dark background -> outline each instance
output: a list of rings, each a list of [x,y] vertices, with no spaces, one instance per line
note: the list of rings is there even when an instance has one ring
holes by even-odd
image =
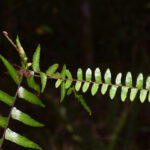
[[[18,34],[22,44],[30,60],[32,61],[32,56],[39,42],[42,48],[41,55],[41,70],[44,71],[51,65],[56,62],[60,64],[61,68],[65,63],[73,74],[75,79],[77,68],[81,67],[85,71],[89,67],[93,70],[99,66],[104,76],[105,69],[110,68],[112,73],[113,82],[117,73],[123,72],[123,82],[127,71],[131,71],[133,76],[133,83],[135,84],[137,75],[142,72],[145,78],[149,75],[150,69],[150,43],[150,2],[146,0],[65,0],[61,1],[57,0],[0,0],[0,53],[13,64],[19,64],[19,59],[18,54],[2,34],[3,29],[7,31],[14,41]],[[46,88],[46,92],[41,95],[41,99],[46,105],[45,109],[30,105],[26,102],[22,102],[18,100],[18,107],[23,111],[29,114],[41,122],[45,123],[46,127],[41,129],[28,127],[16,121],[11,120],[10,128],[40,144],[46,150],[137,150],[150,150],[150,105],[147,98],[145,104],[140,104],[138,96],[133,103],[127,98],[125,103],[122,103],[120,97],[120,91],[119,89],[115,98],[112,102],[107,94],[103,97],[100,92],[94,97],[90,96],[90,90],[84,97],[94,113],[90,117],[87,113],[73,96],[66,97],[63,103],[59,103],[60,97],[59,90],[54,88],[54,81],[49,81]],[[0,69],[0,89],[6,91],[12,95],[15,93],[16,87],[11,79],[4,73],[6,71],[1,62]],[[23,150],[25,149],[9,142],[4,142],[4,150]],[[7,115],[10,108],[0,102],[0,115]]]

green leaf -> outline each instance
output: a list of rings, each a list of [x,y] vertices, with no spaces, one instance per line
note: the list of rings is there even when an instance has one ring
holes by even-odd
[[[95,71],[95,81],[99,83],[101,83],[102,82],[100,69],[98,68],[96,68]]]
[[[37,72],[41,71],[40,70],[39,64],[40,60],[40,49],[41,51],[40,45],[38,45],[35,52],[34,53],[33,58],[32,69]]]
[[[15,132],[8,128],[7,128],[5,136],[5,139],[17,144],[18,145],[28,148],[39,149],[37,150],[42,150],[42,148],[38,145],[35,143],[31,141],[27,138]]]
[[[140,100],[142,104],[145,100],[147,95],[147,90],[141,90],[140,93]]]
[[[135,98],[137,94],[138,90],[139,89],[133,88],[132,87],[130,94],[130,100],[133,101],[134,101]]]
[[[113,98],[115,97],[118,86],[112,85],[110,89],[110,90],[109,94],[111,99],[115,99]]]
[[[27,83],[29,87],[33,89],[39,93],[40,93],[40,88],[39,84],[36,83],[34,79],[34,71],[30,71],[31,76],[27,77]]]
[[[107,92],[108,86],[108,84],[102,84],[101,91],[101,92],[103,95]]]
[[[90,68],[89,67],[86,71],[86,75],[84,76],[86,76],[86,80],[82,88],[82,91],[85,93],[88,89],[90,84],[89,80],[90,82],[92,77],[92,72]]]
[[[74,91],[75,96],[81,104],[85,110],[90,114],[88,115],[92,115],[92,112],[90,108],[87,104],[85,100],[82,95],[79,95]]]
[[[84,94],[88,89],[90,84],[89,82],[85,82],[83,85],[82,90]]]
[[[107,69],[104,76],[105,82],[106,83],[111,84],[111,74],[110,69]]]
[[[20,87],[18,91],[18,95],[20,99],[21,98],[33,104],[38,105],[42,107],[46,107],[45,106],[38,97],[33,94],[24,88],[22,87]]]
[[[73,90],[72,88],[69,88],[67,92],[67,94],[68,96],[72,94]]]
[[[47,75],[45,73],[41,72],[40,73],[41,81],[42,87],[41,92],[43,93],[45,89],[47,81]]]
[[[132,87],[132,77],[131,72],[128,72],[126,76],[125,85],[129,87]]]
[[[81,81],[83,80],[83,72],[81,68],[80,67],[77,71],[77,79]]]
[[[62,79],[58,79],[55,84],[55,87],[58,88],[61,84],[63,80]],[[62,78],[60,73],[57,73],[57,78]]]
[[[149,90],[150,90],[150,75],[148,78],[147,76],[146,83],[146,89]]]
[[[119,85],[117,86],[113,85],[111,87],[109,93],[111,99],[114,99],[115,96],[118,88],[118,86],[121,85],[121,83],[122,73],[118,73],[116,77],[115,83],[117,84],[115,85]],[[104,90],[104,92],[105,92],[105,91]]]
[[[19,37],[18,35],[16,39],[16,44],[19,51],[19,54],[22,54],[20,55],[22,59],[23,59],[27,58],[24,50],[20,42]]]
[[[8,121],[8,119],[9,118],[5,117],[0,116],[0,127],[5,128]]]
[[[115,83],[117,84],[115,85],[121,85],[121,83],[122,73],[118,73],[116,77]]]
[[[26,69],[26,66],[23,60],[21,60],[21,67],[24,69]]]
[[[61,84],[61,103],[63,101],[66,93],[65,82],[65,80],[63,80]],[[61,75],[62,79],[65,79],[66,75],[66,65],[64,65],[62,71],[61,70]]]
[[[77,91],[79,91],[81,87],[82,83],[81,81],[77,81],[75,85],[76,92]]]
[[[142,89],[143,87],[143,75],[144,74],[140,73],[137,78],[136,87]]]
[[[93,96],[97,93],[99,86],[99,84],[95,83],[92,85],[91,92],[91,93]]]
[[[54,72],[55,73],[59,66],[59,64],[54,64],[50,66],[46,72],[47,75],[49,76],[53,76]]]
[[[14,102],[15,98],[0,90],[0,101],[5,102],[3,103],[10,105],[8,106],[12,106],[13,102]]]
[[[62,79],[58,79],[55,84],[55,87],[58,88],[61,84],[63,80]]]
[[[58,79],[56,78],[61,78],[61,76],[59,72],[55,72],[57,73],[54,73],[52,77]]]
[[[68,79],[66,82],[65,87],[67,89],[71,86],[72,82],[72,76],[71,72],[67,69],[66,71],[66,75]]]
[[[0,54],[0,58],[7,69],[11,77],[15,82],[17,85],[19,84],[21,80],[18,75],[14,67],[1,55]]]
[[[121,92],[121,100],[124,102],[127,96],[128,90],[130,88],[126,87],[122,87]]]
[[[90,68],[89,67],[86,71],[86,81],[91,81],[92,76],[92,72]]]
[[[149,91],[148,98],[149,103],[150,101],[150,93]]]
[[[81,87],[83,78],[83,72],[81,68],[80,67],[77,71],[77,77],[78,81],[76,82],[75,89],[77,91],[79,91]]]
[[[43,127],[44,125],[35,120],[28,115],[19,110],[15,107],[13,107],[11,116],[12,118],[21,122],[27,125],[34,127]]]
[[[2,139],[0,137],[0,144],[1,146]]]

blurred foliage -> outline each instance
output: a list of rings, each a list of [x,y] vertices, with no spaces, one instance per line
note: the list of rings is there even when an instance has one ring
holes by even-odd
[[[31,57],[39,42],[42,48],[41,59],[43,71],[51,64],[58,62],[61,64],[66,64],[71,71],[75,73],[78,67],[86,68],[89,67],[94,68],[98,66],[102,69],[102,73],[107,68],[111,68],[114,74],[121,72],[125,73],[129,70],[134,72],[134,79],[140,71],[147,76],[150,71],[149,63],[150,51],[149,41],[150,39],[150,14],[150,2],[147,0],[121,0],[116,0],[112,1],[108,0],[71,0],[66,0],[62,1],[58,0],[25,0],[21,1],[17,0],[0,0],[0,53],[13,63],[18,63],[19,61],[15,51],[5,38],[2,35],[2,31],[5,30],[9,32],[14,40],[17,34],[19,34],[21,42],[26,51],[28,56]],[[124,103],[121,102],[119,94],[114,101],[108,100],[108,96],[102,96],[99,94],[93,97],[86,93],[85,97],[93,112],[91,117],[83,109],[75,98],[71,96],[65,99],[63,103],[59,105],[59,95],[57,89],[54,89],[54,84],[51,80],[46,88],[47,92],[40,96],[46,105],[46,109],[37,111],[35,107],[24,105],[22,101],[18,105],[26,112],[38,118],[46,124],[46,127],[37,131],[31,129],[18,123],[11,122],[11,126],[18,131],[37,140],[45,150],[115,150],[119,149],[128,150],[146,150],[150,148],[150,118],[149,120],[150,107],[148,103],[140,104],[136,101],[130,104],[128,100]],[[0,89],[14,93],[14,87],[13,83],[8,76],[4,76],[5,69],[1,67]],[[24,149],[7,142],[3,145],[5,149]],[[4,104],[0,103],[0,114],[3,113],[7,114],[8,109]],[[8,84],[10,88],[8,90]],[[35,112],[39,112],[37,115]],[[42,117],[46,115],[47,117]]]

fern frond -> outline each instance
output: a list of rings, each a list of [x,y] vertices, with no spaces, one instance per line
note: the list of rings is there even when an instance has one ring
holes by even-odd
[[[20,67],[20,72],[18,73],[14,67],[1,55],[0,54],[0,59],[6,68],[10,76],[14,81],[17,85],[18,87],[16,91],[15,96],[13,97],[6,93],[0,90],[0,100],[11,107],[10,110],[8,117],[4,117],[0,116],[0,127],[4,128],[4,130],[2,138],[0,138],[0,150],[2,147],[5,139],[27,148],[30,148],[42,150],[42,148],[38,145],[25,137],[13,131],[9,128],[10,119],[13,118],[11,119],[17,120],[27,125],[34,127],[43,127],[44,125],[35,120],[25,113],[16,108],[15,106],[17,98],[18,97],[27,101],[33,104],[40,105],[38,106],[44,107],[46,107],[45,106],[38,97],[33,94],[20,85],[22,80],[23,82],[23,77],[27,77],[27,80],[28,86],[40,93],[40,86],[35,82],[34,78],[34,70],[35,71],[40,71],[39,63],[40,61],[40,46],[38,46],[33,56],[33,63],[32,65],[33,71],[27,71],[27,70],[31,65],[30,61],[28,64],[27,60],[28,60],[19,40],[19,37],[17,37],[16,42],[17,45],[9,38],[7,32],[3,32],[7,38],[16,49],[21,57],[21,61],[22,67]],[[46,85],[46,78],[47,78],[46,74],[41,72],[42,91],[44,91],[44,89]]]
[[[130,99],[132,102],[135,98],[139,90],[140,94],[139,98],[142,103],[146,100],[147,94],[149,94],[148,98],[150,102],[150,77],[147,78],[146,82],[146,86],[147,87],[143,88],[143,74],[141,73],[138,75],[135,88],[132,84],[132,76],[131,72],[128,72],[126,75],[125,80],[125,84],[123,85],[121,80],[122,76],[121,72],[120,74],[119,72],[116,77],[115,83],[112,83],[111,80],[111,74],[110,69],[107,69],[105,73],[104,74],[104,81],[102,81],[102,79],[101,72],[99,68],[96,68],[94,74],[95,78],[95,82],[91,80],[92,76],[92,72],[90,68],[86,69],[85,80],[83,80],[83,73],[81,68],[80,67],[77,71],[77,79],[72,79],[73,82],[74,80],[75,84],[75,90],[77,91],[81,90],[80,89],[82,85],[82,92],[86,93],[89,88],[90,88],[90,84],[92,85],[91,88],[91,94],[94,95],[98,92],[98,89],[101,84],[101,92],[103,95],[108,91],[108,87],[110,87],[109,94],[110,98],[113,100],[119,87],[121,88],[121,100],[124,101],[127,97],[127,95],[130,89]]]
[[[56,88],[60,87],[61,97],[61,102],[63,101],[66,94],[69,95],[73,92],[75,96],[87,112],[91,115],[91,110],[84,99],[83,96],[77,93],[80,89],[84,94],[90,89],[92,96],[99,92],[104,95],[109,90],[110,99],[114,99],[116,93],[119,88],[121,89],[120,97],[123,102],[125,101],[127,97],[129,92],[131,93],[129,97],[131,101],[134,101],[139,91],[139,98],[142,104],[146,100],[147,96],[150,103],[150,76],[148,76],[145,83],[144,82],[143,74],[141,72],[138,76],[136,80],[136,85],[134,86],[131,72],[127,72],[124,82],[122,84],[122,73],[118,73],[115,80],[115,83],[112,83],[112,77],[110,69],[106,69],[106,71],[102,77],[100,69],[96,68],[93,74],[92,71],[89,67],[84,74],[80,67],[77,71],[77,78],[73,78],[71,73],[68,68],[64,65],[61,72],[56,72],[60,64],[54,64],[49,67],[46,72],[42,72],[40,68],[40,53],[41,49],[39,44],[34,52],[33,59],[32,63],[27,63],[28,59],[22,46],[19,40],[19,38],[17,35],[16,44],[9,38],[7,32],[3,32],[5,36],[15,48],[18,52],[21,58],[22,67],[19,68],[22,70],[20,78],[20,76],[12,65],[0,54],[0,59],[6,68],[11,77],[18,86],[15,96],[13,97],[6,93],[0,90],[0,100],[11,107],[11,109],[8,117],[4,117],[0,116],[0,127],[4,128],[4,132],[3,136],[0,140],[0,150],[2,146],[5,139],[24,147],[37,149],[41,150],[42,148],[38,145],[28,139],[13,131],[8,127],[10,118],[17,120],[27,125],[35,127],[42,127],[43,125],[15,107],[15,103],[17,98],[18,97],[38,106],[45,107],[42,101],[35,95],[26,89],[21,85],[21,81],[23,81],[23,77],[26,77],[28,86],[33,89],[39,94],[44,92],[47,83],[47,79],[55,79],[56,81],[55,86]],[[35,82],[34,77],[41,77],[41,86]],[[32,70],[27,69],[32,65]],[[94,80],[92,80],[92,73],[94,77]],[[102,88],[99,90],[100,86]]]
[[[143,74],[141,73],[139,74],[136,80],[136,84],[137,85],[133,86],[133,81],[131,72],[128,72],[125,77],[125,84],[123,84],[121,80],[122,78],[122,73],[118,73],[115,80],[115,83],[112,83],[112,79],[110,69],[108,68],[104,74],[104,81],[102,81],[102,77],[101,72],[99,68],[96,68],[94,73],[95,81],[92,81],[92,72],[90,68],[87,69],[85,73],[85,79],[83,79],[83,72],[81,68],[80,67],[77,71],[77,79],[73,78],[71,73],[67,68],[65,77],[64,79],[60,73],[59,76],[56,77],[52,76],[48,76],[48,78],[55,79],[57,80],[55,85],[57,89],[60,86],[64,80],[66,89],[70,88],[72,84],[73,81],[75,85],[75,90],[78,92],[81,88],[82,86],[82,92],[84,93],[88,92],[86,91],[91,88],[91,93],[93,96],[100,90],[98,90],[101,85],[101,92],[104,96],[108,90],[108,87],[110,87],[109,91],[109,95],[111,99],[115,99],[114,98],[119,87],[120,89],[121,87],[121,94],[120,92],[121,100],[124,102],[126,99],[129,92],[130,92],[130,96],[129,97],[131,101],[134,101],[138,92],[140,93],[139,98],[142,103],[144,102],[148,94],[148,99],[150,102],[150,76],[148,77],[147,78],[145,85],[147,86],[143,87],[143,81],[144,83]]]
[[[62,95],[63,99],[65,95],[65,89],[67,89],[71,87],[71,86],[75,86],[75,89],[78,93],[81,88],[82,88],[82,92],[85,93],[91,88],[91,94],[94,96],[99,90],[98,90],[101,85],[101,89],[100,89],[102,95],[106,94],[109,88],[109,95],[112,100],[113,100],[115,96],[118,89],[119,88],[121,88],[121,91],[120,96],[122,101],[124,102],[126,99],[129,92],[130,92],[130,96],[129,97],[131,101],[135,101],[134,100],[136,97],[138,92],[140,93],[139,96],[139,98],[142,104],[145,100],[147,96],[150,103],[150,76],[148,77],[147,78],[145,84],[147,86],[143,87],[144,78],[143,80],[143,75],[141,72],[138,76],[136,80],[136,84],[137,85],[133,86],[133,81],[131,72],[127,72],[127,75],[126,73],[124,84],[122,82],[122,73],[118,73],[115,80],[115,83],[112,83],[111,71],[110,71],[109,67],[104,74],[104,80],[102,80],[102,76],[101,72],[99,68],[96,68],[94,72],[94,82],[92,79],[92,71],[89,67],[86,71],[85,74],[85,80],[83,77],[83,72],[81,68],[80,67],[77,71],[77,79],[73,78],[71,72],[67,69],[65,70],[65,74],[64,74],[57,72],[56,73],[54,72],[58,69],[58,65],[54,64],[49,68],[49,72],[54,66],[55,68],[55,69],[52,73],[48,73],[48,71],[46,71],[47,79],[53,79],[57,80],[55,84],[56,89],[57,88],[63,84],[65,85],[65,88],[61,88],[64,90]],[[34,72],[39,75],[35,75],[36,77],[40,77],[40,72]],[[52,76],[49,75],[51,74]]]

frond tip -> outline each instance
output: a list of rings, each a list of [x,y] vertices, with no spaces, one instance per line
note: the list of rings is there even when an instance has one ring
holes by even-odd
[[[81,68],[80,67],[77,71],[77,79],[72,79],[72,76],[70,77],[69,78],[67,74],[65,80],[67,80],[66,83],[68,82],[70,83],[68,87],[70,87],[73,80],[75,83],[75,90],[78,91],[82,88],[82,92],[84,93],[87,92],[88,89],[91,88],[91,94],[94,96],[98,91],[100,85],[101,87],[101,92],[104,96],[109,89],[109,95],[111,99],[115,99],[114,98],[119,87],[120,89],[121,87],[121,100],[124,102],[126,99],[129,92],[130,92],[130,96],[129,97],[131,101],[134,101],[135,97],[136,98],[138,91],[139,93],[139,98],[142,104],[144,102],[148,94],[148,99],[150,103],[150,75],[148,78],[147,76],[146,85],[144,89],[143,86],[143,75],[144,74],[140,73],[137,78],[135,87],[131,84],[133,84],[132,74],[129,71],[126,75],[125,80],[125,84],[123,85],[121,80],[122,78],[122,73],[118,73],[116,77],[115,83],[112,83],[112,79],[110,69],[107,69],[104,75],[104,79],[102,82],[102,77],[101,72],[99,68],[96,68],[94,73],[95,81],[92,81],[92,72],[90,68],[87,69],[85,75],[85,81],[83,78],[83,72]],[[71,74],[70,71],[69,73]]]

